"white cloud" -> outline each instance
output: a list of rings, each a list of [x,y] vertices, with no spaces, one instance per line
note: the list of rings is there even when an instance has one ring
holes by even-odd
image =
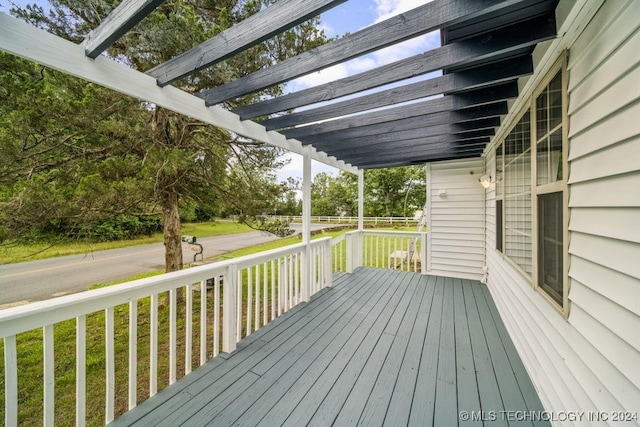
[[[289,85],[291,85],[290,89],[299,90],[315,86],[337,80],[349,76],[349,69],[343,64],[337,64],[337,65],[303,76],[290,82]]]
[[[402,13],[432,1],[433,0],[374,0],[378,17],[375,22],[379,22]]]
[[[375,58],[371,56],[365,56],[332,66],[322,70],[301,77],[290,82],[288,88],[293,91],[300,90],[330,82],[358,73],[372,69],[380,65],[379,61]]]
[[[401,60],[416,54],[422,53],[440,46],[440,34],[438,30],[424,35],[413,38],[377,51],[372,54],[375,58],[376,66],[380,66]]]

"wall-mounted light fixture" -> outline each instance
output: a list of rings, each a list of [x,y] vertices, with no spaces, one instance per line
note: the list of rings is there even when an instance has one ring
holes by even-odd
[[[483,175],[479,180],[480,183],[485,189],[490,187],[491,183],[492,184],[490,175]]]

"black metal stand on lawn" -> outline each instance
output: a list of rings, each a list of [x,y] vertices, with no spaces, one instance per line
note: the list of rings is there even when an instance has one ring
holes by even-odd
[[[197,240],[196,236],[192,236],[184,235],[186,236],[182,236],[181,240],[184,242],[189,244],[192,249],[193,250],[197,252],[194,255],[194,260],[192,261],[196,262],[197,260],[198,255],[200,255],[201,261],[203,260],[203,246],[195,241],[197,241]]]

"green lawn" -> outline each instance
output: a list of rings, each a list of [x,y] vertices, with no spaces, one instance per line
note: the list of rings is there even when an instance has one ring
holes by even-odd
[[[127,240],[108,242],[94,243],[83,241],[44,242],[32,244],[18,245],[0,245],[0,265],[5,264],[32,260],[104,250],[162,242],[163,238],[162,233],[157,233],[151,236],[143,237],[132,240]],[[248,232],[252,231],[248,226],[230,221],[217,221],[215,222],[183,224],[181,231],[183,235],[194,235],[198,237],[205,237]]]

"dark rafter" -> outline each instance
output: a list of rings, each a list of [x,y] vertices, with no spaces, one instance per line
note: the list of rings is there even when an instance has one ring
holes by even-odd
[[[386,147],[377,147],[383,157],[393,159],[397,159],[412,155],[418,156],[434,152],[446,148],[450,148],[454,147],[459,150],[474,150],[480,148],[484,148],[484,145],[489,141],[489,137],[480,137],[464,141],[459,141],[452,138],[443,138],[438,141],[431,141],[427,139],[420,139],[412,141],[412,144],[401,147],[392,146]],[[350,162],[358,163],[360,161],[366,161],[371,157],[366,155],[362,150],[355,150],[351,152],[346,152],[342,154],[343,158]]]
[[[424,126],[431,126],[448,123],[456,123],[503,115],[508,111],[506,102],[502,101],[479,108],[466,109],[458,112],[450,111],[443,111],[429,114],[425,108],[424,113],[418,106],[418,111],[411,111],[413,114],[402,117],[398,117],[393,121],[379,122],[375,119],[356,122],[350,120],[344,119],[282,131],[287,137],[301,140],[304,144],[308,136],[323,134],[329,134],[333,132],[363,129],[368,129],[368,126],[388,126],[390,130],[398,123],[402,123],[413,118],[422,122]]]
[[[94,59],[98,56],[157,7],[165,1],[163,0],[127,0],[120,3],[101,24],[100,26],[90,32],[84,42],[86,56]]]
[[[333,154],[337,156],[341,156],[345,153],[351,153],[355,150],[363,153],[365,148],[376,150],[390,146],[401,148],[410,147],[418,141],[440,142],[441,141],[461,141],[476,138],[493,136],[495,132],[494,128],[476,129],[466,132],[459,132],[457,133],[447,132],[446,125],[441,125],[439,130],[430,131],[426,129],[407,131],[399,134],[397,138],[393,138],[393,134],[385,134],[369,139],[348,140],[342,141],[336,144],[329,144],[319,143],[313,146],[321,150],[330,149]]]
[[[182,54],[177,56],[166,62],[157,66],[147,73],[156,78],[159,86],[164,86],[230,57],[244,50],[256,45],[313,17],[347,0],[307,0],[303,1],[295,0],[280,0],[274,4],[266,8],[201,44]]]
[[[321,107],[271,119],[261,122],[268,130],[285,128],[292,126],[360,112],[377,108],[447,93],[457,93],[476,89],[481,87],[503,83],[507,81],[514,81],[519,77],[531,74],[533,70],[533,65],[529,55],[511,60],[500,62],[475,69],[446,75],[415,83],[405,85]]]
[[[396,16],[347,36],[239,79],[200,93],[207,105],[213,105],[270,87],[347,60],[462,21],[498,13],[504,8],[520,4],[524,5],[532,1],[468,0],[437,0],[416,8],[403,14]]]
[[[500,120],[497,116],[459,123],[447,123],[424,126],[423,115],[419,117],[396,121],[391,125],[386,123],[349,129],[306,137],[305,141],[323,150],[329,148],[334,152],[334,149],[347,144],[360,143],[365,143],[384,140],[390,143],[395,139],[412,132],[419,136],[457,134],[471,132],[484,129],[496,129],[500,124]]]
[[[388,155],[372,158],[368,158],[364,160],[356,159],[344,159],[355,165],[356,164],[365,169],[370,168],[389,167],[402,166],[414,164],[423,164],[427,162],[476,157],[480,157],[487,143],[481,143],[477,147],[469,148],[459,147],[454,145],[439,147],[431,151],[415,152],[393,155]]]
[[[378,111],[366,113],[346,118],[338,119],[320,124],[326,131],[344,129],[355,127],[387,122],[392,122],[410,117],[463,109],[479,105],[492,103],[517,97],[517,84],[515,82],[457,95],[450,95],[435,99],[412,104],[399,106]]]

